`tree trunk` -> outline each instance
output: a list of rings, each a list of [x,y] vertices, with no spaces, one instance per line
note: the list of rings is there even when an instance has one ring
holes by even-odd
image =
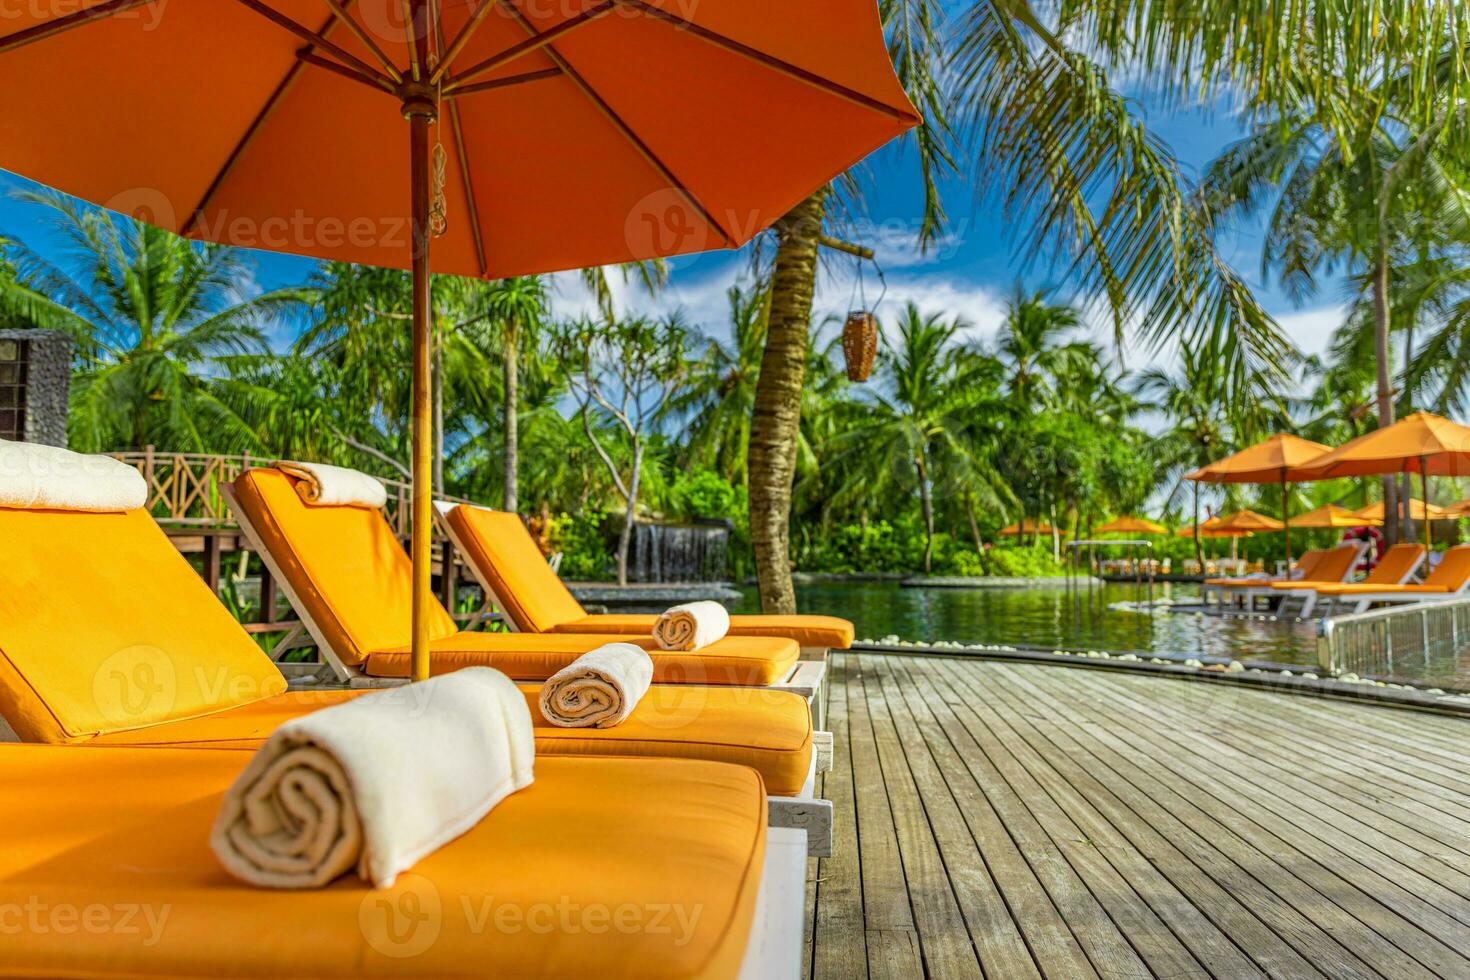
[[[1413,483],[1411,474],[1405,473],[1400,476],[1401,524],[1401,539],[1408,544],[1416,541],[1416,524],[1412,514]],[[1412,412],[1413,408],[1407,380],[1412,361],[1413,343],[1413,318],[1411,317],[1405,327],[1405,341],[1404,364],[1405,388],[1399,404],[1396,409],[1400,415],[1406,415]]]
[[[965,508],[971,534],[977,553],[983,552],[983,544],[974,508],[972,495],[966,491],[965,498]]]
[[[1393,424],[1395,418],[1391,377],[1389,333],[1391,326],[1388,291],[1389,273],[1387,250],[1380,246],[1375,262],[1373,284],[1378,425],[1383,428]],[[1384,536],[1387,544],[1397,543],[1400,539],[1397,481],[1393,475],[1385,475],[1382,480],[1385,517]]]
[[[503,510],[515,513],[518,509],[518,388],[519,322],[517,317],[511,315],[506,324],[504,359],[504,464]]]
[[[923,455],[921,454],[915,457],[915,463],[919,486],[922,513],[925,529],[925,548],[923,558],[923,571],[927,576],[932,570],[932,560],[934,529],[934,519],[932,495],[927,475],[927,471]]]
[[[1058,525],[1058,517],[1055,500],[1050,503],[1050,520],[1053,557],[1055,562],[1060,562],[1060,531]]]
[[[642,445],[635,438],[633,449],[633,461],[628,486],[628,496],[626,501],[625,518],[619,537],[617,556],[617,578],[619,586],[628,584],[627,568],[632,532],[636,517],[636,507],[641,476]]]
[[[828,191],[825,187],[808,197],[777,223],[779,242],[772,279],[768,332],[756,388],[748,452],[748,496],[751,531],[762,609],[766,614],[792,614],[797,612],[790,566],[790,509],[799,432],[801,401],[809,327],[817,269],[818,244]]]
[[[433,336],[434,353],[433,358],[434,420],[434,443],[433,482],[436,493],[444,494],[444,392],[442,338],[436,326]]]

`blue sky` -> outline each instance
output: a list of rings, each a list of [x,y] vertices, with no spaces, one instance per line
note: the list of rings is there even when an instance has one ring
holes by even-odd
[[[911,299],[926,311],[964,316],[980,339],[992,334],[1019,274],[1025,271],[1026,286],[1054,285],[1065,298],[1069,283],[1054,281],[1045,269],[1024,270],[998,212],[975,199],[972,174],[962,172],[945,187],[945,205],[951,219],[951,237],[925,256],[909,247],[919,212],[920,190],[911,153],[898,145],[880,150],[865,163],[867,217],[852,236],[876,247],[888,282],[879,317]],[[634,289],[618,290],[620,303],[631,310],[683,308],[691,320],[713,335],[725,334],[725,289],[749,268],[745,253],[717,253],[674,259],[671,286],[656,302]],[[1226,247],[1227,254],[1303,351],[1319,353],[1342,316],[1343,290],[1340,280],[1327,280],[1321,294],[1298,308],[1272,284],[1261,284],[1258,272],[1260,234],[1256,228],[1241,228]],[[1152,128],[1169,142],[1188,171],[1194,172],[1241,133],[1239,120],[1227,111],[1169,110],[1153,105],[1143,110]],[[43,209],[13,199],[12,192],[32,184],[0,170],[0,234],[23,240],[44,252],[55,252],[57,245],[46,229]],[[829,263],[817,295],[817,316],[841,316],[854,301],[853,262],[840,257]],[[303,282],[315,267],[311,260],[256,251],[253,255],[258,289]],[[591,303],[574,276],[560,275],[554,299],[558,313],[569,314],[588,309]],[[1128,349],[1122,353],[1128,367],[1171,358],[1167,351],[1156,354]],[[876,299],[879,288],[871,273],[866,277],[867,297]],[[1111,336],[1101,324],[1095,329],[1100,339]]]

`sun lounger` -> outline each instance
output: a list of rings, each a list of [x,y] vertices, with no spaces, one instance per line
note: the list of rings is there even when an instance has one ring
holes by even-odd
[[[551,568],[517,514],[475,506],[438,501],[435,508],[439,525],[466,561],[472,573],[489,598],[504,612],[508,623],[514,630],[531,633],[612,633],[641,636],[651,635],[656,614],[588,614]],[[822,660],[829,649],[849,649],[854,637],[853,623],[836,617],[811,615],[776,616],[758,615],[731,616],[730,636],[786,637],[800,643],[805,659]]]
[[[0,976],[116,978],[182,976],[278,977],[629,976],[668,978],[799,977],[806,859],[802,836],[790,830],[768,829],[761,780],[747,768],[706,761],[538,758],[534,783],[504,800],[468,832],[421,860],[389,889],[375,890],[351,876],[319,890],[288,892],[251,888],[228,875],[209,848],[209,834],[225,790],[250,758],[247,753],[0,745],[0,821],[6,842],[0,850],[0,908],[9,912],[0,947]]]
[[[1279,582],[1296,581],[1308,579],[1318,563],[1328,554],[1328,549],[1316,549],[1306,551],[1300,556],[1292,570],[1292,576],[1274,578],[1262,575],[1254,577],[1225,577],[1207,578],[1201,586],[1201,598],[1207,605],[1213,598],[1223,602],[1227,596],[1227,591],[1231,589],[1256,587]]]
[[[1364,580],[1359,583],[1342,583],[1338,585],[1350,585],[1353,591],[1373,592],[1381,586],[1395,587],[1408,583],[1425,560],[1427,549],[1422,545],[1400,543],[1389,548]],[[1331,605],[1335,605],[1336,598],[1346,593],[1334,591],[1335,587],[1292,583],[1277,583],[1274,587],[1283,593],[1281,612],[1285,612],[1290,603],[1299,601],[1303,604],[1298,616],[1305,618],[1311,615],[1320,600],[1325,599]]]
[[[1367,583],[1345,584],[1320,587],[1318,591],[1323,599],[1330,598],[1337,605],[1350,605],[1352,612],[1363,612],[1376,603],[1424,603],[1442,601],[1470,595],[1470,545],[1462,545],[1446,550],[1438,565],[1425,578],[1421,584],[1381,585]]]
[[[0,509],[0,537],[7,541],[6,561],[0,565],[0,716],[17,739],[33,742],[255,748],[284,720],[355,695],[352,691],[288,691],[279,671],[227,611],[145,511],[94,513]],[[624,724],[606,730],[562,729],[538,722],[537,749],[542,756],[586,754],[699,758],[751,766],[768,781],[775,821],[782,826],[811,826],[818,851],[830,826],[830,804],[810,798],[815,769],[827,765],[826,738],[813,732],[808,704],[790,692],[725,686],[655,685]],[[520,685],[539,721],[539,685]]]
[[[1326,551],[1305,575],[1290,580],[1291,584],[1300,587],[1340,583],[1346,581],[1353,572],[1362,556],[1365,546],[1360,543],[1348,543]],[[1225,594],[1233,600],[1238,600],[1246,609],[1254,609],[1258,599],[1277,599],[1283,594],[1271,581],[1253,583],[1243,586],[1225,586]]]
[[[378,686],[406,681],[410,671],[410,561],[381,512],[363,507],[306,505],[294,490],[292,479],[276,469],[254,469],[243,474],[224,492],[240,525],[295,608],[327,660],[342,680],[353,685]],[[718,643],[691,653],[656,651],[651,639],[633,641],[649,650],[655,664],[654,682],[766,687],[800,693],[810,699],[820,687],[825,665],[800,663],[795,641],[764,637],[728,637]],[[446,671],[474,665],[493,666],[517,680],[543,680],[594,646],[630,638],[616,635],[497,633],[461,631],[441,604],[432,602],[430,632],[434,671]]]

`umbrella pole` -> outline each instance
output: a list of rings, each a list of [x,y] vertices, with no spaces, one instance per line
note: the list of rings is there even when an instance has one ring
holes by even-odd
[[[1424,542],[1427,554],[1432,548],[1431,516],[1429,510],[1430,503],[1427,488],[1427,460],[1421,457],[1421,494],[1425,511],[1424,518]]]
[[[1292,559],[1292,553],[1290,535],[1289,502],[1289,485],[1284,476],[1281,485],[1281,499],[1282,505],[1286,574],[1290,574]]]
[[[412,610],[411,679],[418,682],[430,676],[429,639],[429,607],[433,601],[431,581],[432,511],[432,410],[430,274],[430,230],[431,186],[429,151],[429,127],[438,111],[432,97],[406,99],[402,110],[410,123],[410,159],[412,223],[412,479],[411,508]]]

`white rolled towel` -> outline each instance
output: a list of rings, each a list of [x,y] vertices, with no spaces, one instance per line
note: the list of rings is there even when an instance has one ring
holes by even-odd
[[[540,697],[540,711],[548,722],[558,727],[575,728],[587,727],[608,728],[625,721],[649,689],[653,673],[653,662],[644,650],[630,643],[610,643],[590,651],[550,677],[542,686]]]
[[[267,740],[226,793],[211,836],[211,846],[227,870],[245,882],[268,888],[316,889],[351,871],[380,888],[391,887],[398,874],[470,829],[500,801],[533,781],[534,733],[523,693],[504,674],[489,668],[468,668],[420,683],[375,692],[287,722]]]
[[[656,621],[653,631],[654,638],[660,649],[674,651],[692,651],[709,645],[724,637],[729,632],[730,620],[728,611],[718,602],[705,600],[674,606],[664,612]]]
[[[0,440],[0,507],[98,512],[122,512],[146,506],[148,493],[146,482],[137,469],[110,456],[87,455],[52,446]]]
[[[362,506],[376,509],[386,506],[387,492],[383,483],[370,475],[353,469],[326,464],[291,461],[277,461],[277,468],[297,479],[296,488],[299,495],[309,504],[329,506]]]

